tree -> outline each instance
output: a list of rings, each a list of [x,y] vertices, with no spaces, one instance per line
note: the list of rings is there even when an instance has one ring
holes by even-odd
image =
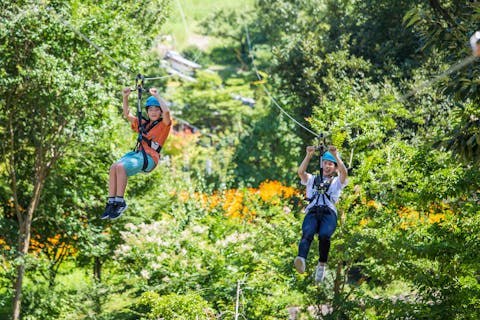
[[[244,26],[248,21],[253,13],[251,12],[243,12],[239,13],[235,11],[228,11],[225,9],[220,9],[210,14],[211,15],[201,22],[200,26],[202,29],[204,34],[226,40],[228,39],[240,47],[240,54],[245,55],[248,53],[247,40],[244,30]]]
[[[13,207],[18,225],[16,258],[15,294],[13,302],[13,320],[19,319],[20,315],[23,279],[28,265],[27,256],[31,241],[32,226],[34,215],[40,204],[46,181],[58,162],[84,133],[91,123],[110,102],[104,91],[116,83],[110,81],[125,72],[125,70],[110,71],[115,63],[72,31],[72,27],[90,36],[100,46],[109,48],[110,57],[119,55],[135,61],[135,55],[148,44],[138,39],[134,41],[126,31],[135,23],[142,34],[155,34],[163,19],[161,15],[154,15],[164,8],[164,1],[151,2],[148,6],[134,5],[118,10],[115,3],[105,2],[99,3],[98,7],[88,4],[82,7],[77,2],[39,6],[36,2],[25,1],[21,3],[10,2],[3,5],[0,36],[2,40],[0,70],[2,77],[0,84],[1,110],[2,115],[0,121],[5,129],[0,132],[4,147],[2,151],[2,160],[6,166],[1,173],[9,182],[11,188],[3,197],[13,199]],[[70,12],[71,22],[66,22],[63,18],[64,11]],[[146,22],[138,22],[133,18],[142,14]],[[102,88],[101,81],[106,81],[107,85]],[[100,44],[100,37],[108,40]]]
[[[294,183],[297,178],[296,171],[302,156],[299,146],[300,140],[295,134],[294,124],[292,123],[282,115],[271,111],[275,106],[271,105],[267,107],[257,107],[254,119],[241,134],[240,138],[240,142],[236,148],[231,166],[231,170],[234,177],[235,185],[250,186],[257,186],[262,182],[269,179],[284,181],[289,184]]]
[[[455,108],[452,121],[456,123],[455,127],[445,131],[444,135],[438,139],[446,142],[438,144],[447,148],[468,162],[477,162],[480,157],[478,138],[478,117],[474,109],[470,107],[471,103],[477,105],[479,101],[478,77],[480,73],[474,63],[475,61],[471,56],[472,49],[468,45],[470,36],[477,30],[480,7],[479,2],[459,2],[453,1],[441,2],[432,0],[427,3],[418,4],[407,13],[404,19],[407,26],[420,35],[420,41],[419,50],[441,56],[441,62],[453,68],[462,67],[444,79],[438,86],[438,90],[447,94],[460,105]]]
[[[478,185],[475,181],[477,172],[469,161],[465,168],[441,150],[432,151],[433,142],[442,138],[446,144],[463,139],[457,151],[461,151],[471,159],[478,150],[478,112],[473,112],[470,101],[477,99],[474,70],[458,73],[446,81],[403,99],[396,98],[402,93],[409,93],[438,74],[438,69],[444,70],[465,58],[466,48],[465,25],[473,25],[477,4],[448,1],[439,5],[438,1],[423,3],[376,1],[359,2],[347,1],[328,1],[328,9],[313,18],[303,5],[303,23],[285,19],[277,21],[279,30],[286,30],[281,41],[272,42],[274,60],[273,76],[278,91],[293,102],[290,110],[300,118],[307,117],[315,131],[327,132],[331,141],[343,150],[352,151],[354,168],[350,183],[358,185],[360,201],[352,207],[342,208],[347,213],[345,226],[334,241],[340,250],[331,254],[338,271],[335,280],[337,290],[334,296],[319,290],[313,300],[317,304],[326,300],[334,303],[334,317],[352,317],[362,310],[372,310],[373,316],[412,317],[425,317],[429,306],[428,301],[434,301],[436,319],[448,311],[445,306],[458,305],[459,318],[468,318],[468,314],[449,288],[461,291],[463,300],[469,306],[479,287],[471,279],[471,258],[453,261],[434,259],[435,254],[441,254],[442,248],[450,258],[456,250],[458,240],[466,244],[462,257],[471,257],[476,247],[472,243],[477,237],[467,236],[478,217],[476,202]],[[422,287],[420,298],[395,305],[389,297],[373,298],[362,291],[391,284],[395,280]],[[461,227],[457,217],[467,214],[468,227]],[[431,268],[416,277],[413,266]],[[457,140],[444,138],[444,131],[456,133]],[[450,204],[449,210],[437,210],[438,202]],[[263,8],[268,12],[293,3],[284,0],[275,9]],[[458,230],[453,237],[446,234],[446,230]],[[456,277],[469,280],[457,285]],[[354,273],[360,273],[359,283],[354,281]],[[398,267],[398,261],[405,262],[407,267]],[[466,15],[469,7],[475,14]],[[418,236],[414,240],[410,233]]]

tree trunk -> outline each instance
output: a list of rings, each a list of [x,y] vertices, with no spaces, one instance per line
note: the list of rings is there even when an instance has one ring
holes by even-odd
[[[94,257],[94,278],[96,282],[101,283],[101,261],[99,257]]]
[[[344,261],[341,257],[337,262],[335,279],[334,280],[334,295],[336,296],[340,294],[343,288],[344,284],[345,278],[342,273],[343,271],[343,267]],[[340,210],[340,219],[339,224],[340,230],[342,235],[343,233],[343,229],[345,224],[346,218],[347,215],[346,210]],[[342,247],[338,249],[341,251],[345,250],[345,248],[343,244]]]
[[[17,320],[20,319],[21,301],[22,287],[23,283],[23,279],[25,267],[23,265],[19,265],[17,268],[17,277],[16,282],[14,287],[15,293],[13,303],[13,312],[12,316],[13,320]]]
[[[343,283],[344,278],[342,274],[343,264],[343,260],[340,260],[337,264],[336,270],[336,274],[334,282],[334,295],[338,296],[341,292],[341,290]]]
[[[15,293],[13,303],[12,316],[13,320],[20,320],[21,306],[22,292],[23,282],[25,271],[25,262],[23,258],[28,254],[28,251],[30,239],[30,234],[31,220],[29,214],[26,218],[23,223],[20,227],[20,231],[19,250],[20,263],[17,267],[17,275],[14,288]]]
[[[29,207],[28,208],[26,216],[23,216],[19,210],[16,212],[19,219],[20,230],[18,246],[19,248],[19,252],[20,262],[17,268],[17,275],[14,288],[15,293],[13,301],[12,316],[12,320],[20,320],[21,310],[22,289],[25,272],[25,265],[26,263],[24,259],[28,253],[31,234],[31,225],[33,214],[38,205],[45,178],[43,173],[36,182],[34,188],[33,196]]]

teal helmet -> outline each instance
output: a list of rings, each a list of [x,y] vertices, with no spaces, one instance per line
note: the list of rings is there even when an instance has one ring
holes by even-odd
[[[145,106],[147,108],[151,106],[153,106],[160,107],[160,103],[159,102],[154,96],[150,96],[146,101]]]
[[[322,157],[322,160],[326,160],[331,161],[336,164],[337,164],[337,160],[335,158],[331,153],[327,151],[327,152],[324,153]]]

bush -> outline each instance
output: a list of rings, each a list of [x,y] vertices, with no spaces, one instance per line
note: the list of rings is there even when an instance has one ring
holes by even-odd
[[[161,296],[155,292],[150,291],[143,293],[138,304],[141,307],[145,307],[149,310],[146,318],[142,319],[157,319],[160,317],[165,320],[176,319],[196,319],[200,320],[205,319],[214,319],[215,317],[211,308],[209,308],[208,303],[201,297],[195,293],[191,293],[184,295],[176,294],[172,294]]]

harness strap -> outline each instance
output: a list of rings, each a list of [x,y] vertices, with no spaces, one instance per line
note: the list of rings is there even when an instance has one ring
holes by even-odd
[[[331,208],[327,206],[320,206],[314,205],[316,206],[313,206],[309,209],[307,214],[315,214],[320,215],[320,221],[324,214],[328,215],[333,213],[331,212],[333,212]]]
[[[144,129],[142,129],[141,135],[143,140],[145,140],[148,146],[154,150],[155,152],[160,153],[162,146],[161,146],[157,143],[147,138],[147,136],[151,129],[156,126],[156,125],[162,121],[162,119],[158,119],[160,120],[155,120],[148,128]],[[148,163],[148,159],[147,154],[144,149],[143,146],[140,141],[137,141],[137,143],[134,150],[136,152],[141,151],[143,156],[144,161],[143,162],[142,171],[147,172],[149,172],[153,170],[156,166],[156,164],[152,170],[147,171]],[[146,120],[145,126],[149,125],[149,120],[144,119]]]
[[[146,170],[148,166],[148,158],[146,153],[143,147],[141,149],[144,161],[143,162],[142,171],[147,172],[149,172]]]
[[[143,140],[147,143],[149,147],[158,153],[160,153],[162,146],[158,144],[159,143],[153,141],[149,139],[145,136],[143,136]]]
[[[329,190],[331,183],[328,183],[327,188],[323,193],[318,193],[318,190],[317,193],[313,195],[313,197],[307,199],[310,203],[316,199],[315,207],[317,204],[318,206],[319,195],[321,194],[323,199],[323,203],[326,203],[325,196],[330,202],[331,200],[331,198],[329,194],[327,193]],[[318,176],[317,176],[314,177],[314,183],[313,181],[314,186],[317,185],[317,179],[322,179],[320,182],[323,182],[323,179]]]

